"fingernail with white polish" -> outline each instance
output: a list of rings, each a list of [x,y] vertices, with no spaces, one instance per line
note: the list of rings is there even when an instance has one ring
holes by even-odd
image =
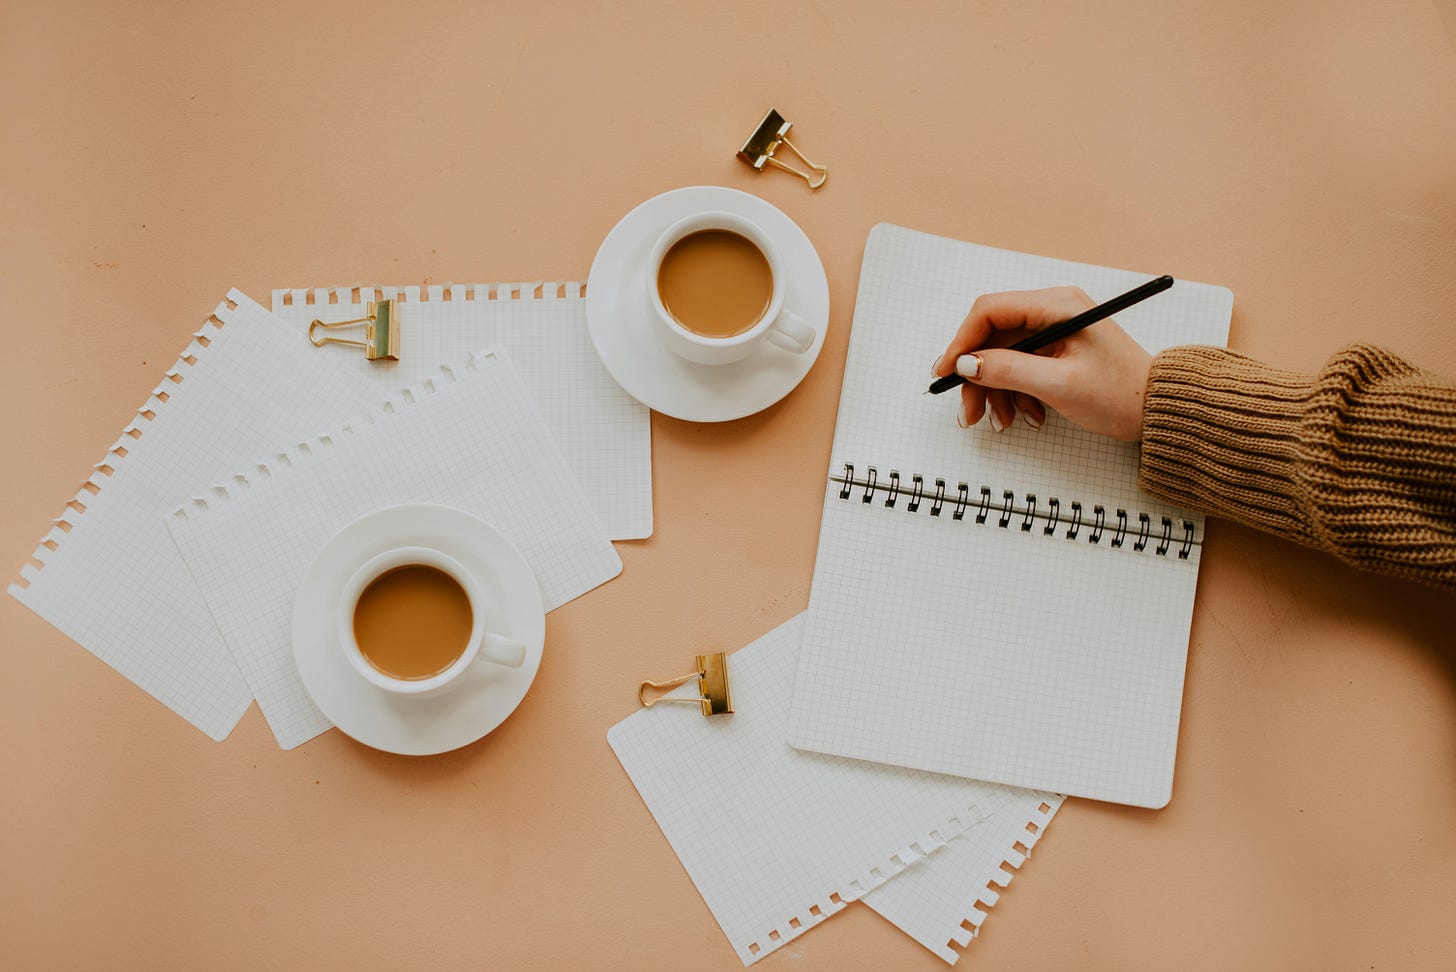
[[[959,357],[956,362],[956,372],[966,378],[975,379],[980,377],[982,364],[981,358],[975,354],[967,354]]]
[[[994,431],[998,433],[1003,432],[1005,427],[994,410],[988,410],[989,420]]]
[[[965,429],[969,429],[969,424],[966,405],[962,403],[959,408],[957,414],[957,422],[960,428]]]
[[[1039,430],[1043,427],[1043,422],[1037,419],[1028,413],[1022,413],[1023,418],[1028,425],[1035,430]]]
[[[931,375],[932,379],[939,377],[939,370],[944,354],[936,358],[931,370]]]

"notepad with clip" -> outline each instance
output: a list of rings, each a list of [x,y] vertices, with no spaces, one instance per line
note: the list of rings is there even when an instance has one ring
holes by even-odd
[[[372,383],[381,398],[428,378],[441,365],[488,346],[503,350],[530,390],[535,405],[563,453],[569,467],[584,486],[595,513],[613,540],[645,538],[653,530],[649,410],[625,392],[612,378],[597,355],[587,330],[584,289],[577,281],[276,289],[272,293],[274,313],[297,327],[298,354],[322,356]]]
[[[706,717],[683,706],[636,712],[609,730],[608,741],[741,960],[751,965],[861,898],[950,962],[956,956],[946,943],[969,941],[972,905],[995,903],[989,883],[1004,886],[1023,857],[1013,845],[1034,843],[1062,800],[1059,796],[793,750],[784,743],[788,699],[805,619],[800,614],[725,658],[733,674],[733,713]],[[715,691],[692,682],[695,677],[715,680],[725,666],[704,664],[665,700],[708,706],[699,696]],[[952,871],[906,885],[907,894],[877,894],[938,864],[937,858],[946,853]],[[938,907],[918,917],[916,898],[934,898]]]

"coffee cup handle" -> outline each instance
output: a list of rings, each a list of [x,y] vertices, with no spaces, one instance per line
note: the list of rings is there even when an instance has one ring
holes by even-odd
[[[526,659],[527,650],[525,645],[501,635],[486,632],[483,636],[482,644],[476,658],[477,662],[484,661],[510,668],[520,668]]]
[[[799,316],[788,310],[782,310],[765,336],[768,341],[779,347],[796,354],[801,354],[810,350],[816,338],[816,331]]]

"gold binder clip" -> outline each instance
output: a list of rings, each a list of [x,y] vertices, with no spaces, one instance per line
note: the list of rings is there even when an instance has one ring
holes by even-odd
[[[380,359],[399,360],[398,343],[398,324],[395,317],[394,299],[386,299],[377,302],[369,301],[367,314],[364,318],[328,323],[316,319],[311,322],[308,334],[310,342],[317,346],[332,343],[362,347],[366,349],[366,358],[371,361]],[[315,338],[315,330],[319,328],[330,329],[365,324],[365,336],[363,341],[331,337]]]
[[[762,170],[766,163],[776,166],[804,179],[811,190],[819,188],[827,179],[827,167],[810,162],[789,140],[787,136],[792,124],[784,119],[775,109],[771,108],[738,152],[737,157],[757,170]],[[811,171],[818,174],[816,178],[808,172],[781,161],[774,156],[780,145],[786,146]]]
[[[639,701],[644,708],[660,702],[699,704],[703,715],[729,714],[733,712],[729,681],[726,655],[721,652],[695,656],[696,672],[665,682],[644,681],[639,688]],[[648,687],[665,690],[684,684],[694,678],[698,679],[699,698],[668,698],[660,696],[649,701],[644,695]]]

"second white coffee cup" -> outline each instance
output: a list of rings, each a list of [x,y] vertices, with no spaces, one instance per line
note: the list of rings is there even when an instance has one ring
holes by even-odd
[[[527,652],[526,646],[508,637],[487,630],[488,601],[480,584],[473,574],[452,557],[430,547],[407,546],[388,550],[369,559],[357,569],[343,587],[338,604],[337,627],[342,652],[359,675],[378,688],[403,697],[420,698],[434,697],[449,691],[473,664],[486,663],[517,669],[524,663]],[[354,617],[361,596],[371,583],[393,569],[411,565],[423,565],[440,570],[456,581],[465,593],[471,605],[471,630],[464,650],[447,668],[432,677],[420,679],[404,679],[391,676],[372,665],[361,651],[355,636]]]

